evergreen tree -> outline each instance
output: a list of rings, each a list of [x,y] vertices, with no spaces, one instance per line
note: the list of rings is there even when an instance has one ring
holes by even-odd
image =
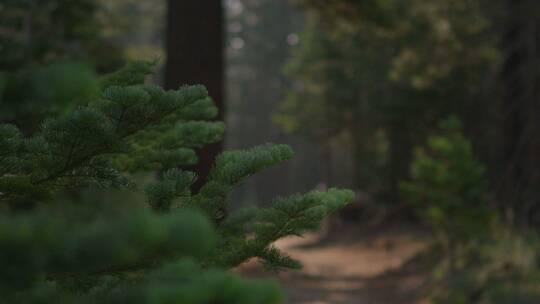
[[[277,199],[267,208],[230,211],[229,196],[235,185],[257,172],[291,158],[293,153],[288,146],[268,144],[243,151],[225,152],[218,157],[207,181],[196,195],[189,190],[197,178],[194,173],[176,169],[197,162],[194,149],[219,140],[223,132],[223,123],[212,121],[218,112],[203,86],[184,86],[177,90],[165,91],[156,86],[144,84],[144,79],[152,70],[153,62],[134,62],[118,72],[99,79],[100,96],[64,115],[44,121],[35,135],[25,136],[14,125],[4,124],[0,126],[0,256],[3,271],[0,275],[2,300],[8,303],[282,303],[283,296],[273,282],[245,282],[225,270],[257,257],[269,269],[296,268],[301,265],[271,244],[278,239],[290,235],[297,235],[314,228],[329,213],[335,211],[352,199],[351,191],[334,189]],[[133,193],[144,193],[147,204],[140,204],[135,200],[114,200],[109,196],[104,200],[95,195],[69,195],[97,189],[108,192],[114,189],[124,189]],[[161,172],[159,178],[142,186],[135,178],[135,173],[157,170]]]
[[[453,116],[440,123],[440,134],[428,138],[427,147],[418,149],[414,161],[411,166],[411,181],[402,183],[401,188],[408,200],[414,204],[419,215],[435,232],[444,249],[449,262],[450,273],[456,272],[457,257],[463,254],[464,247],[470,243],[485,239],[489,236],[495,213],[489,205],[487,183],[484,166],[475,159],[471,142],[463,134],[461,122]]]

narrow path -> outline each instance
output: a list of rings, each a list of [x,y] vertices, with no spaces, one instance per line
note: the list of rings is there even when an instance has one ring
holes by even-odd
[[[421,298],[422,286],[424,282],[425,272],[420,270],[421,266],[409,261],[425,248],[426,243],[421,235],[408,229],[393,228],[384,232],[357,233],[358,227],[348,228],[334,240],[321,242],[316,234],[309,235],[303,238],[289,238],[279,241],[276,245],[304,263],[304,268],[299,271],[289,271],[278,274],[278,278],[288,293],[288,303],[301,304],[409,304],[425,303]],[[240,271],[249,277],[265,277],[273,275],[265,273],[254,263],[249,263],[241,267]]]

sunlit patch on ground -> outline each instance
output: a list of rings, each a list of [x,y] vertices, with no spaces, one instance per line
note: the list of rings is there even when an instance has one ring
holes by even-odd
[[[311,234],[301,238],[297,237],[287,238],[279,241],[276,245],[284,250],[293,257],[301,260],[305,267],[300,271],[287,271],[279,274],[278,278],[287,292],[289,299],[289,303],[331,304],[365,304],[422,303],[422,287],[425,281],[425,275],[419,271],[414,271],[414,265],[409,265],[409,261],[425,248],[426,244],[421,234],[411,229],[395,230],[384,232],[358,234],[356,230],[363,229],[358,227],[348,227],[331,241],[320,241],[318,234]],[[260,268],[254,260],[240,267],[239,271],[250,277],[272,277]]]

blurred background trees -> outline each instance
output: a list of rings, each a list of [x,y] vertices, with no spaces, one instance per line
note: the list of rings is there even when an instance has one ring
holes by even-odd
[[[104,26],[99,20],[100,6],[94,1],[54,1],[4,1],[0,7],[2,17],[0,21],[1,36],[0,61],[0,122],[17,124],[24,131],[31,133],[37,129],[37,125],[49,114],[57,114],[77,102],[81,103],[98,92],[94,73],[109,71],[122,64],[121,50],[112,42],[104,38]]]
[[[319,127],[347,131],[348,139],[347,143],[354,160],[355,188],[374,190],[386,201],[394,204],[399,202],[398,182],[408,178],[413,146],[424,143],[426,137],[440,120],[452,113],[459,115],[465,124],[466,133],[476,139],[475,144],[487,162],[492,158],[489,138],[493,116],[492,103],[494,95],[489,85],[493,87],[500,58],[500,52],[497,47],[497,5],[484,5],[479,1],[451,1],[427,3],[415,1],[334,1],[330,4],[317,1],[299,1],[308,9],[316,29],[307,29],[304,47],[292,57],[294,80],[300,82],[297,90],[291,90],[288,101],[283,104],[282,111],[287,119],[283,124],[289,128],[296,117],[303,117],[299,126],[305,126],[306,121],[316,122],[322,116],[305,110],[312,101],[311,95],[316,94],[321,100],[328,123],[316,123]],[[312,39],[324,40],[323,35],[328,42],[313,45]],[[323,44],[327,46],[326,51],[320,49]],[[322,95],[314,90],[323,90]]]
[[[237,192],[238,199],[248,204],[255,201],[268,200],[273,193],[288,194],[308,189],[318,184],[325,165],[320,163],[316,145],[305,141],[297,136],[281,131],[273,118],[279,102],[284,98],[286,89],[292,86],[287,76],[283,74],[283,67],[288,59],[291,51],[299,42],[298,32],[303,28],[303,13],[286,0],[268,1],[248,1],[230,0],[225,2],[227,10],[227,76],[226,80],[227,94],[227,114],[228,130],[226,138],[226,146],[232,148],[244,148],[260,142],[281,142],[290,144],[297,151],[301,151],[294,160],[275,168],[248,182]]]
[[[457,255],[452,248],[444,253],[458,266],[450,272],[450,282],[438,303],[453,303],[460,301],[495,303],[504,299],[534,302],[537,298],[518,288],[512,287],[510,275],[527,286],[534,285],[539,281],[524,279],[533,276],[527,267],[517,266],[523,260],[517,259],[507,265],[512,271],[501,270],[498,258],[486,253],[511,239],[520,239],[512,231],[536,231],[538,227],[538,179],[540,168],[537,156],[539,110],[535,87],[537,65],[535,48],[538,38],[537,24],[540,16],[536,1],[516,1],[452,0],[448,1],[352,0],[297,0],[288,2],[301,9],[303,23],[293,29],[295,42],[284,60],[283,76],[288,84],[270,104],[274,122],[286,133],[296,136],[317,147],[317,163],[306,163],[305,170],[317,165],[317,182],[344,184],[368,195],[378,208],[395,220],[407,218],[427,225],[444,235],[442,245],[447,248],[462,247]],[[270,60],[270,56],[246,51],[244,56],[230,62],[232,71],[238,62],[254,62],[251,67],[260,67]],[[441,136],[440,126],[451,116],[462,126],[458,136],[448,130]],[[232,33],[231,46],[249,50],[250,41],[257,41],[258,37],[237,40]],[[246,77],[245,87],[258,87],[259,81]],[[232,141],[236,135],[260,137],[250,130],[245,133],[228,134]],[[245,0],[239,6],[248,8],[250,1]],[[535,251],[535,241],[531,241],[530,251]],[[483,274],[475,276],[467,267]],[[399,185],[409,185],[407,192]],[[420,146],[423,154],[416,154]],[[512,252],[520,248],[510,246]]]
[[[104,36],[104,25],[99,18],[101,7],[97,1],[68,1],[64,0],[36,1],[31,0],[25,1],[9,0],[2,3],[2,19],[0,24],[2,31],[1,70],[11,69],[11,70],[34,64],[42,64],[53,61],[71,59],[89,61],[101,71],[111,70],[118,67],[121,63],[120,51],[112,41],[107,41]]]

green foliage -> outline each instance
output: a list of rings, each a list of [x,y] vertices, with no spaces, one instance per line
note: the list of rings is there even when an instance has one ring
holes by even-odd
[[[488,304],[505,303],[536,303],[540,298],[540,273],[538,267],[538,237],[517,234],[502,230],[500,223],[495,221],[496,213],[489,205],[487,183],[484,166],[475,159],[470,141],[463,136],[461,124],[457,118],[452,117],[441,122],[438,135],[430,137],[426,147],[418,150],[411,168],[411,180],[400,184],[405,197],[415,206],[419,215],[437,234],[442,243],[446,260],[449,264],[438,268],[433,275],[437,284],[431,290],[434,303],[484,303]]]
[[[496,213],[489,205],[487,194],[488,193],[484,167],[475,159],[471,143],[462,134],[461,122],[455,116],[440,122],[440,134],[429,138],[426,148],[419,148],[411,167],[411,180],[401,183],[401,189],[404,195],[415,207],[419,215],[435,232],[444,249],[445,257],[448,262],[448,274],[453,275],[459,267],[465,267],[460,258],[470,249],[470,245],[475,245],[479,242],[487,239],[492,228]]]
[[[80,210],[68,211],[65,207],[60,210],[38,210],[30,214],[2,214],[1,245],[3,249],[1,255],[2,261],[10,261],[5,265],[2,277],[4,292],[23,286],[30,286],[38,278],[48,275],[66,279],[75,274],[97,275],[102,272],[127,269],[152,258],[152,263],[158,262],[156,257],[164,258],[204,255],[211,247],[213,242],[212,227],[205,218],[198,214],[186,212],[175,212],[159,217],[144,209],[133,209],[129,215],[118,210],[105,212],[98,215],[85,214]],[[196,234],[202,239],[193,238]]]
[[[278,199],[268,208],[243,211],[226,218],[218,228],[218,232],[221,238],[220,243],[213,257],[209,260],[209,264],[227,267],[235,267],[250,258],[258,258],[268,267],[275,270],[282,268],[300,268],[300,263],[281,252],[271,244],[275,241],[288,235],[300,235],[309,230],[316,229],[323,218],[344,206],[353,199],[353,193],[349,191],[331,189],[327,192],[314,191],[307,194]],[[224,215],[215,211],[212,215],[222,217],[215,220],[221,221]]]
[[[536,303],[540,300],[540,270],[538,266],[538,253],[539,247],[538,236],[533,234],[527,234],[505,231],[499,231],[492,236],[491,241],[475,248],[474,258],[469,261],[467,267],[462,269],[449,278],[434,291],[433,298],[433,303],[456,303],[471,304],[475,303],[496,304],[504,304],[517,303],[521,304]]]
[[[0,26],[2,33],[0,37],[0,109],[0,123],[16,124],[26,134],[34,134],[39,128],[39,124],[47,117],[61,115],[96,98],[100,92],[96,72],[107,72],[121,65],[121,54],[116,47],[102,36],[103,28],[98,17],[99,6],[96,1],[88,0],[73,1],[67,0],[28,1],[6,0],[0,6]]]
[[[411,182],[402,182],[402,190],[412,203],[414,203],[421,217],[436,230],[450,237],[466,241],[484,233],[490,226],[493,215],[493,211],[488,204],[487,191],[487,185],[484,166],[475,159],[471,143],[463,135],[460,121],[454,116],[440,123],[440,135],[430,137],[427,144],[427,148],[418,150],[411,168]]]
[[[31,68],[25,68],[12,72],[0,72],[0,123],[8,123],[15,124],[24,129],[25,132],[34,132],[38,129],[40,121],[50,115],[64,114],[67,109],[72,109],[77,105],[81,105],[99,96],[99,88],[95,72],[89,67],[83,64],[66,62]]]
[[[265,304],[282,303],[284,298],[277,284],[272,282],[245,281],[230,273],[217,270],[203,270],[192,263],[181,262],[165,266],[161,269],[152,273],[143,281],[137,284],[128,286],[122,293],[115,293],[106,297],[104,303],[192,303],[196,304],[203,303],[260,303]]]
[[[46,119],[32,135],[26,136],[14,125],[2,124],[0,129],[0,264],[4,270],[0,276],[0,291],[8,303],[281,303],[284,297],[273,282],[246,282],[225,270],[256,257],[271,269],[298,268],[301,264],[274,247],[272,242],[289,235],[298,235],[315,228],[324,217],[353,200],[352,191],[334,189],[277,199],[269,208],[231,211],[230,195],[236,185],[257,172],[290,159],[294,154],[288,146],[268,144],[243,151],[225,152],[217,158],[208,181],[197,194],[190,189],[197,175],[177,168],[197,162],[194,149],[219,140],[223,133],[223,124],[211,121],[217,112],[204,86],[187,86],[168,91],[143,82],[154,66],[152,62],[136,62],[98,81],[101,94],[59,117]],[[115,188],[146,197],[147,205],[106,194]],[[160,170],[159,178],[151,181],[137,179],[133,173],[149,175],[155,168]]]
[[[38,64],[45,64],[68,59],[86,62],[98,68],[99,71],[108,71],[120,64],[121,58],[119,49],[103,37],[102,33],[103,27],[97,15],[99,7],[97,2],[92,0],[81,0],[75,1],[65,0],[30,1],[6,0],[2,2],[0,14],[0,26],[2,30],[0,54],[0,69],[13,71]]]

